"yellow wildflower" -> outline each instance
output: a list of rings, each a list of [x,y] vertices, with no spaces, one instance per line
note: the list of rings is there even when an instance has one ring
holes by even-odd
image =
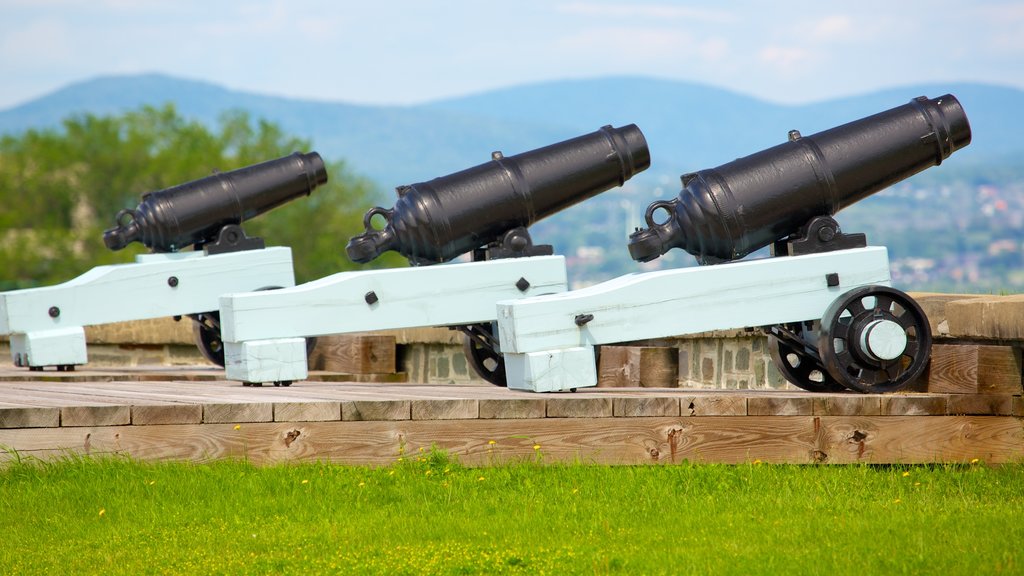
[[[309,482],[309,480],[307,479],[303,479],[301,482],[301,484],[308,484]]]
[[[902,473],[902,477],[908,477],[910,476],[910,472],[908,471],[906,471]]]
[[[981,461],[977,458],[974,458],[970,460],[970,464],[974,465],[975,464],[979,463]]]
[[[536,452],[536,450],[540,450],[541,446],[538,444],[534,444],[533,448]]]
[[[494,444],[495,446],[496,442],[497,441],[493,440],[494,439],[488,441],[488,444],[493,446]]]
[[[99,511],[98,515],[101,517],[105,516],[106,512],[105,509],[101,508]]]
[[[236,424],[234,427],[234,430],[240,430],[241,427],[240,424]]]
[[[478,479],[478,481],[484,481],[485,479],[485,477],[483,476],[479,476]]]

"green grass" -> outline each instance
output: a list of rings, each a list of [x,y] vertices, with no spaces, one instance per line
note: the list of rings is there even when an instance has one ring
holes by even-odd
[[[379,574],[608,573],[641,574],[776,573],[825,574],[987,574],[1024,572],[1021,548],[1024,535],[1024,466],[859,466],[697,465],[620,467],[507,464],[484,468],[464,468],[436,451],[382,469],[316,464],[257,467],[241,462],[151,464],[117,459],[68,459],[55,463],[17,462],[0,467],[0,574],[163,574],[308,574],[331,573]]]

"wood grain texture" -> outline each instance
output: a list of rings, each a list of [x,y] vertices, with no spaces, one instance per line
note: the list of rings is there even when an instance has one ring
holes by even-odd
[[[349,374],[392,374],[396,372],[396,338],[390,335],[370,334],[342,334],[318,337],[315,348],[310,355],[309,362],[310,369],[338,372]]]
[[[612,398],[580,398],[552,397],[547,400],[547,418],[607,418],[613,415]]]
[[[799,397],[792,397],[780,394],[769,396],[755,396],[747,399],[747,414],[753,416],[805,416],[813,414],[813,398],[805,396]]]
[[[1012,415],[1014,396],[989,394],[981,395],[973,395],[956,394],[948,396],[947,410],[950,415]]]
[[[131,423],[131,408],[125,404],[120,406],[69,406],[61,409],[61,426],[114,426],[127,425]]]
[[[203,422],[208,423],[232,423],[255,422],[268,422],[273,421],[273,404],[268,402],[257,403],[206,404],[203,408]]]
[[[518,398],[514,399],[479,399],[479,419],[511,419],[544,418],[546,414],[546,401],[542,398],[533,399]]]
[[[34,428],[59,426],[60,420],[60,408],[28,407],[6,407],[0,409],[0,428]]]
[[[439,399],[437,400],[412,400],[411,413],[413,420],[442,420],[465,419],[478,419],[479,412],[478,399]]]
[[[320,401],[322,402],[289,402],[275,403],[273,407],[274,421],[279,422],[335,421],[342,420],[341,402]]]
[[[942,415],[947,414],[947,396],[941,395],[894,395],[881,397],[881,415],[886,416],[917,416]]]
[[[132,424],[137,425],[195,424],[201,423],[203,413],[202,406],[197,404],[179,404],[175,405],[156,405],[132,406]]]
[[[928,392],[960,394],[1021,394],[1022,382],[1021,349],[1015,346],[971,345],[951,345],[937,344],[933,346],[930,364],[924,376]]]
[[[680,400],[681,416],[745,416],[747,412],[747,397],[736,395],[723,395],[682,396]]]
[[[668,347],[632,346],[601,346],[598,367],[598,387],[646,387],[669,388],[678,386],[678,368],[679,358],[677,349]]]
[[[543,457],[544,462],[588,462],[604,464],[680,463],[685,461],[739,463],[755,461],[783,463],[897,463],[966,462],[976,457],[992,464],[1020,460],[1024,455],[1024,430],[1019,419],[1011,417],[977,416],[887,417],[804,416],[724,417],[655,418],[461,420],[220,424],[83,428],[47,428],[31,430],[0,430],[0,444],[16,449],[19,455],[52,458],[65,456],[68,451],[93,454],[122,454],[136,458],[204,461],[226,458],[245,458],[256,463],[322,460],[353,464],[384,465],[394,463],[402,452],[409,454],[436,446],[453,454],[466,464],[478,465]],[[12,458],[11,452],[0,454],[0,460]]]
[[[411,419],[411,400],[360,400],[358,401],[346,401],[341,403],[342,411],[342,419],[346,421],[382,421],[405,420]]]
[[[672,397],[650,397],[630,398],[614,398],[613,403],[613,416],[618,417],[672,417],[680,415],[680,403],[678,398]]]
[[[814,398],[814,415],[837,416],[876,416],[881,415],[881,397],[868,395],[852,395],[831,395],[818,398]]]

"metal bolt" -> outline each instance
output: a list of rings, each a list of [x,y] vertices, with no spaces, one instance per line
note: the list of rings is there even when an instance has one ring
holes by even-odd
[[[167,282],[169,286],[173,288],[178,286],[179,282],[179,280],[176,276],[172,276],[168,278]]]
[[[365,294],[364,299],[368,305],[373,305],[379,301],[378,297],[374,291],[370,291]]]
[[[577,326],[581,327],[593,320],[594,316],[591,314],[580,314],[574,317],[574,321]]]
[[[51,318],[58,318],[61,312],[60,309],[56,306],[53,306],[49,308],[48,313]]]
[[[836,234],[836,230],[830,226],[822,226],[818,231],[818,237],[820,241],[825,242],[829,242],[834,239]]]
[[[515,286],[522,292],[524,292],[530,287],[530,283],[523,276],[516,282]]]

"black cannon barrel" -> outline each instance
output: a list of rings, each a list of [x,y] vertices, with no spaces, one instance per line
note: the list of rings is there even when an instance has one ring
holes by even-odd
[[[225,225],[241,223],[298,197],[308,195],[318,186],[327,182],[327,173],[323,160],[317,152],[302,153],[297,152],[288,156],[214,175],[162,190],[145,194],[137,208],[120,211],[115,219],[117,226],[104,232],[104,243],[112,250],[119,250],[137,240],[156,252],[174,252],[186,246],[207,242]]]
[[[528,227],[537,221],[620,184],[650,166],[650,156],[645,138],[637,126],[631,124],[620,128],[606,126],[595,132],[517,155],[505,157],[495,151],[491,161],[453,174],[398,188],[399,198],[392,209],[373,208],[364,216],[365,233],[352,238],[345,249],[354,262],[367,263],[389,249],[397,251],[419,265],[443,262],[495,241],[504,233],[518,227]],[[380,229],[374,229],[370,219],[379,214],[388,222]]]
[[[790,132],[790,141],[718,167],[681,176],[683,188],[676,199],[651,203],[646,212],[647,228],[630,234],[629,251],[634,260],[651,261],[676,246],[694,255],[702,265],[734,260],[792,234],[815,216],[827,216],[897,182],[939,163],[971,142],[971,130],[963,108],[953,95],[931,99],[921,96],[904,105],[803,138],[795,131]],[[660,211],[667,213],[667,220],[658,224],[655,215]]]

